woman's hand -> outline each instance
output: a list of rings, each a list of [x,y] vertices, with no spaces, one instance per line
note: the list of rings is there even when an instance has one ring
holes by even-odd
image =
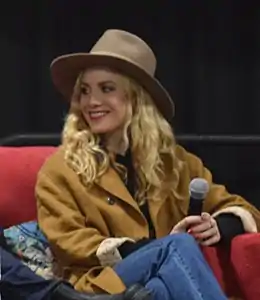
[[[221,237],[218,228],[217,223],[213,217],[211,217],[211,215],[207,213],[202,213],[202,215],[200,216],[189,216],[180,221],[179,223],[175,225],[170,234],[180,233],[184,233],[187,232],[192,235],[193,235],[196,240],[202,245],[205,246],[209,246],[219,242]]]
[[[170,234],[183,233],[187,233],[190,228],[199,224],[202,224],[202,217],[200,216],[187,216],[178,223],[175,225]]]
[[[201,218],[202,222],[197,224],[198,225],[191,226],[188,232],[192,235],[193,235],[196,240],[202,245],[205,246],[209,246],[215,244],[219,242],[221,238],[219,230],[217,224],[216,220],[209,214],[207,213],[202,213]]]

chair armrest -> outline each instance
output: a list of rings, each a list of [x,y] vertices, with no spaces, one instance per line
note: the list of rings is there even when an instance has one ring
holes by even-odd
[[[233,297],[242,298],[242,292],[238,283],[234,269],[231,260],[231,252],[229,247],[217,246],[219,247],[201,247],[203,253],[218,282],[225,293],[229,297]]]
[[[253,234],[244,234],[239,236],[234,239],[232,243],[231,254],[231,262],[233,266],[234,271],[240,287],[244,295],[245,299],[256,300],[260,300],[260,233],[255,233]]]

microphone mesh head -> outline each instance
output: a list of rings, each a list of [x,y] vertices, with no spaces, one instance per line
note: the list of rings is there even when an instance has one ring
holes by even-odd
[[[191,197],[195,199],[201,200],[205,199],[209,190],[209,185],[207,181],[205,179],[201,178],[194,178],[190,183],[189,188],[189,192]]]

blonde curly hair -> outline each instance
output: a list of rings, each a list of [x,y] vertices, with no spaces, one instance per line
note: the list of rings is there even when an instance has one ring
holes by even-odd
[[[130,146],[133,164],[136,174],[137,188],[135,196],[136,201],[140,204],[144,203],[148,199],[155,201],[160,200],[160,196],[163,191],[168,195],[175,194],[175,188],[178,181],[181,164],[176,157],[175,152],[175,140],[173,132],[170,125],[163,117],[158,110],[150,96],[142,87],[133,80],[125,76],[120,74],[125,92],[126,96],[130,99],[131,107],[128,120],[125,125],[123,133],[123,141],[126,147]],[[65,122],[62,137],[62,143],[65,150],[65,160],[70,167],[76,172],[85,186],[89,187],[108,170],[111,165],[120,171],[123,169],[114,160],[108,151],[101,146],[100,137],[92,133],[88,125],[85,121],[81,113],[79,106],[79,101],[81,90],[81,82],[82,74],[80,74],[76,82],[72,97],[70,110]]]

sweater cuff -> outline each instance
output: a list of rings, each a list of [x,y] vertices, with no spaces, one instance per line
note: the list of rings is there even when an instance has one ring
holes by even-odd
[[[242,207],[238,206],[229,206],[231,207],[227,207],[218,211],[212,215],[215,219],[218,215],[227,214],[231,214],[235,216],[239,217],[242,222],[245,232],[250,233],[255,233],[257,232],[257,228],[256,223],[252,215],[249,211]]]
[[[123,238],[108,238],[103,241],[98,248],[96,252],[96,255],[102,267],[103,266],[108,266],[112,267],[117,263],[122,260],[122,257],[118,249],[119,247],[127,241],[131,243],[135,243],[135,241],[129,238],[125,237]]]

